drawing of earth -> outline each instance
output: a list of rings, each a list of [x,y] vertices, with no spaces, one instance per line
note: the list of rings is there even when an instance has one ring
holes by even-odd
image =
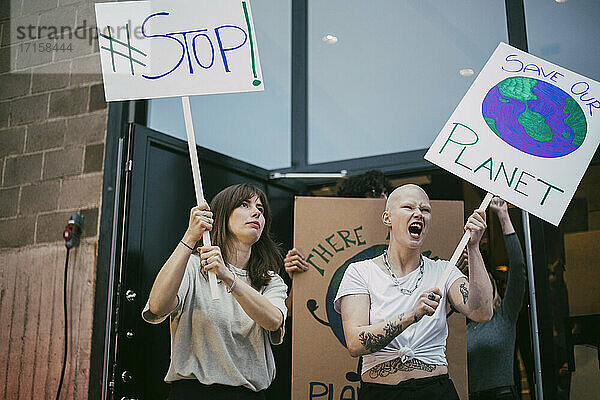
[[[482,115],[490,129],[505,142],[511,146],[527,154],[545,158],[555,158],[565,156],[576,150],[584,141],[587,131],[587,125],[584,113],[576,101],[561,89],[546,82],[528,77],[516,76],[505,79],[489,90],[482,103]]]

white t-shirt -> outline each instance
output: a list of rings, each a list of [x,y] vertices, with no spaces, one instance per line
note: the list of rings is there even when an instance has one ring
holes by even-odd
[[[165,380],[169,382],[184,379],[196,379],[203,384],[210,385],[215,383],[233,386],[243,386],[255,391],[265,390],[275,378],[275,363],[270,343],[281,344],[284,333],[284,322],[279,330],[272,332],[267,331],[249,317],[231,293],[227,293],[225,284],[218,284],[219,300],[212,300],[209,284],[200,271],[200,256],[191,255],[178,292],[178,305],[169,315],[157,316],[150,312],[148,302],[142,313],[143,320],[154,324],[162,322],[170,315],[171,347],[171,361]],[[272,273],[270,282],[259,292],[282,312],[284,319],[287,314],[285,303],[287,287],[280,275]],[[231,270],[237,275],[237,279],[249,283],[248,272],[229,264]]]
[[[334,303],[334,309],[340,314],[341,298],[347,295],[356,294],[368,294],[370,299],[369,324],[375,324],[411,310],[414,306],[418,298],[424,291],[434,288],[439,278],[447,265],[447,261],[439,260],[435,261],[423,256],[423,274],[418,286],[410,295],[401,294],[401,288],[412,290],[415,286],[421,273],[419,268],[399,279],[399,285],[395,285],[391,277],[385,272],[371,259],[351,264],[346,271],[340,284]],[[414,358],[428,364],[441,365],[447,365],[445,354],[446,342],[448,331],[446,320],[446,306],[447,292],[453,283],[460,277],[466,277],[454,266],[445,285],[441,288],[442,294],[440,305],[432,316],[425,316],[418,322],[411,325],[393,340],[384,348],[377,352],[364,355],[361,374],[381,363],[400,357],[403,363]]]

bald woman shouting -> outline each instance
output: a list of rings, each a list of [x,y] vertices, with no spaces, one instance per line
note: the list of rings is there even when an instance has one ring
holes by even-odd
[[[465,229],[470,231],[470,239],[467,245],[469,279],[455,267],[441,287],[435,287],[447,264],[444,260],[433,261],[421,254],[422,246],[432,223],[431,206],[427,194],[418,186],[410,184],[395,189],[388,198],[381,220],[390,230],[389,248],[379,257],[351,264],[346,271],[334,302],[334,307],[341,315],[348,350],[353,357],[363,356],[361,375],[362,382],[359,399],[458,399],[457,393],[449,377],[445,349],[448,330],[446,320],[446,301],[472,321],[487,322],[493,316],[492,289],[478,245],[486,228],[485,211],[475,211],[468,219]]]

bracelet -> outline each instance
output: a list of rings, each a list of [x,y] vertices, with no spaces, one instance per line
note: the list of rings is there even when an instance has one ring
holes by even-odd
[[[194,250],[193,248],[184,242],[182,241],[184,240],[180,240],[180,243],[184,245],[186,247],[193,252]]]
[[[232,285],[227,289],[227,293],[232,293],[233,290],[236,284],[237,278],[237,273],[236,275],[234,271],[234,279]]]

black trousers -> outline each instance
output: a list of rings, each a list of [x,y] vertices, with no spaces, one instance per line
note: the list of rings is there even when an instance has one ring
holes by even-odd
[[[209,385],[204,385],[194,379],[188,379],[170,382],[170,391],[168,400],[203,400],[207,399],[214,400],[265,400],[265,391],[255,392],[245,387],[230,386],[217,384]]]
[[[447,374],[437,376],[417,379],[411,379],[401,382],[396,385],[389,385],[365,382],[361,382],[361,387],[359,393],[359,400],[460,400],[453,383]]]
[[[469,394],[469,400],[519,400],[520,398],[515,386],[503,386],[483,391],[481,391]]]

